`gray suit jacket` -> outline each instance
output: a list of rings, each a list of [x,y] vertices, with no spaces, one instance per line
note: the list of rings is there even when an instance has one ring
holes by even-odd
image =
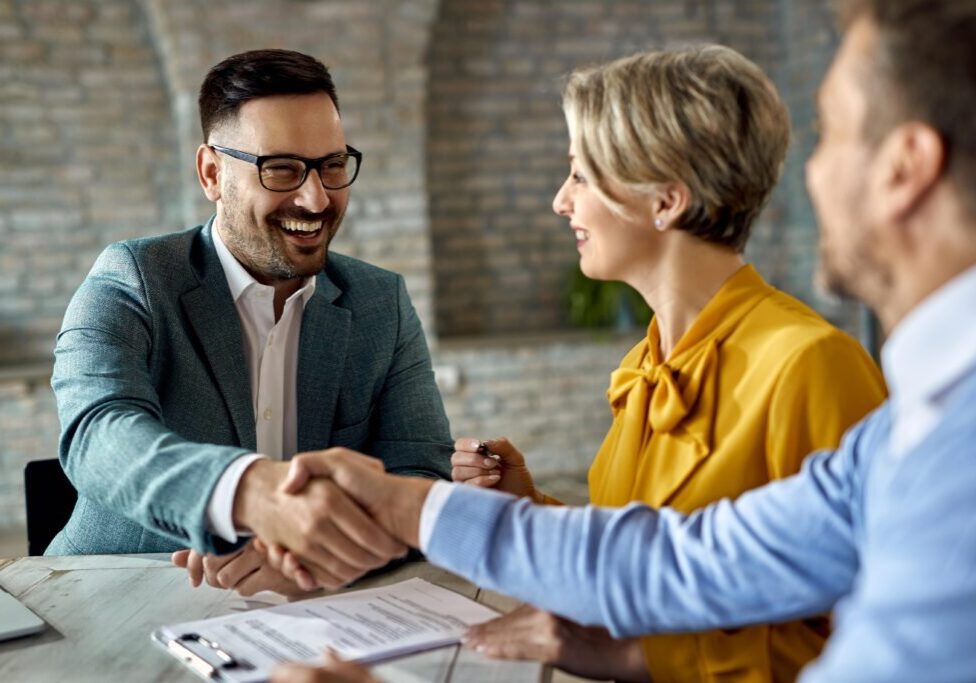
[[[47,554],[163,552],[189,546],[204,552],[227,552],[231,546],[208,530],[206,511],[210,495],[225,468],[235,459],[256,449],[255,423],[240,322],[207,224],[179,233],[112,244],[102,253],[69,305],[57,341],[52,381],[61,423],[60,460],[80,496],[71,518],[47,549]],[[306,304],[300,331],[297,389],[298,452],[345,445],[381,458],[389,472],[448,478],[450,434],[424,335],[401,276],[338,254],[330,254],[325,271],[318,276],[315,293]]]

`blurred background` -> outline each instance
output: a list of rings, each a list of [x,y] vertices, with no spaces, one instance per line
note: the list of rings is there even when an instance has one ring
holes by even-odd
[[[531,468],[559,490],[577,488],[611,420],[605,396],[610,370],[645,331],[640,311],[631,311],[618,288],[593,285],[577,275],[575,242],[565,220],[551,213],[551,198],[567,173],[567,138],[560,103],[561,78],[571,69],[647,49],[717,41],[743,52],[771,75],[792,112],[794,138],[783,180],[756,228],[746,255],[770,282],[815,306],[828,319],[870,343],[870,321],[857,307],[819,299],[811,285],[816,259],[816,226],[803,184],[803,164],[813,145],[813,96],[837,40],[826,0],[280,0],[274,3],[255,0],[0,0],[0,537],[22,543],[24,466],[28,460],[56,457],[59,425],[49,384],[54,340],[67,302],[104,246],[117,240],[183,229],[205,222],[212,210],[196,184],[192,156],[201,141],[195,95],[207,68],[233,53],[261,47],[285,47],[315,55],[331,68],[337,84],[348,141],[366,155],[335,249],[403,274],[426,330],[455,436],[508,436],[527,454]]]

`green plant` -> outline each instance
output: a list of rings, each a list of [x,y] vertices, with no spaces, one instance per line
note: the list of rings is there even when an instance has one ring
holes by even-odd
[[[589,328],[602,328],[631,329],[637,327],[646,327],[653,314],[643,299],[633,288],[621,282],[593,280],[585,276],[576,264],[571,271],[568,279],[567,296],[570,320],[574,326]]]

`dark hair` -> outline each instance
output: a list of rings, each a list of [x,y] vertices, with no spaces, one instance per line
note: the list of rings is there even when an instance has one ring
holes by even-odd
[[[877,44],[867,88],[868,113],[866,117],[865,134],[869,141],[877,143],[894,127],[907,120],[919,120],[931,126],[942,136],[947,152],[946,172],[955,182],[961,195],[972,211],[976,212],[976,128],[973,124],[976,100],[976,3],[971,0],[840,0],[839,5],[841,22],[844,28],[864,17],[877,29]]]
[[[266,49],[245,52],[231,56],[210,69],[201,86],[198,101],[204,142],[208,141],[211,131],[219,124],[236,115],[242,105],[249,101],[269,96],[310,94],[322,92],[328,95],[338,110],[339,104],[334,83],[328,69],[315,58],[295,51],[276,49]]]

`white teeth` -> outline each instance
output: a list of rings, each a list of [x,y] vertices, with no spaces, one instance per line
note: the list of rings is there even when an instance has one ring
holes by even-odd
[[[285,229],[293,231],[308,232],[310,233],[319,230],[322,226],[322,222],[307,222],[291,220],[283,220],[282,225]]]
[[[584,241],[589,239],[589,233],[585,230],[577,227],[574,231],[577,240]]]

